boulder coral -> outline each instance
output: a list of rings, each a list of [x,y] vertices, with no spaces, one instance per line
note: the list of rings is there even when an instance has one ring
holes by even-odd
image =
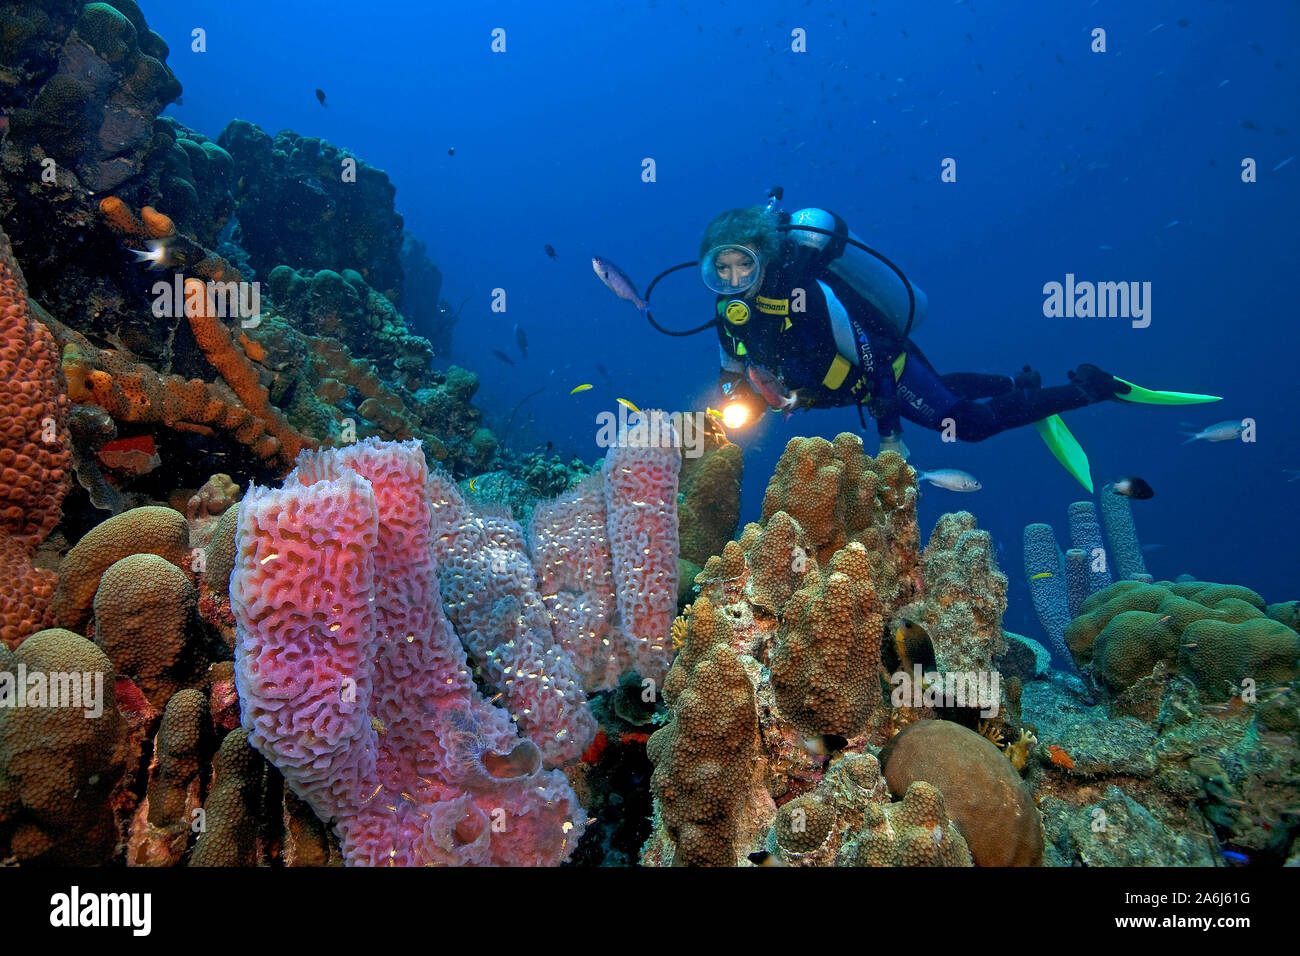
[[[0,729],[0,841],[19,862],[69,866],[97,865],[110,861],[117,849],[119,834],[111,797],[126,771],[129,755],[126,727],[118,711],[114,669],[104,652],[75,633],[55,628],[31,635],[11,654],[0,647]],[[47,706],[33,706],[32,695],[37,675],[47,695],[55,694],[55,675],[70,675],[71,683],[62,683],[63,692],[79,692],[78,699],[60,694],[58,707],[53,696],[44,697]],[[15,707],[14,693],[27,693],[27,706]],[[27,688],[18,688],[19,676],[27,676]]]
[[[52,612],[59,626],[74,631],[82,631],[89,621],[101,577],[115,562],[133,555],[146,554],[155,555],[179,568],[189,559],[189,530],[184,516],[171,508],[146,505],[113,517],[92,528],[64,557],[60,569],[58,589],[54,597]]]
[[[1222,701],[1240,692],[1244,681],[1251,680],[1257,687],[1288,683],[1300,676],[1300,634],[1283,623],[1265,616],[1266,603],[1258,594],[1244,587],[1195,581],[1159,582],[1120,581],[1090,596],[1083,604],[1081,614],[1066,629],[1065,638],[1080,667],[1090,667],[1096,682],[1112,693],[1120,693],[1151,673],[1159,665],[1190,678],[1207,700]]]
[[[1042,820],[1030,792],[1006,756],[984,737],[947,720],[920,721],[903,729],[883,748],[880,759],[885,778],[892,792],[906,791],[923,780],[942,794],[943,803],[964,836],[976,866],[1034,866],[1042,863],[1044,841]]]

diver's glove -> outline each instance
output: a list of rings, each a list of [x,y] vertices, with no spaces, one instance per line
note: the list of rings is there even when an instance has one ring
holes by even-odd
[[[884,435],[880,437],[878,455],[888,451],[892,451],[898,454],[906,461],[910,455],[910,450],[903,440],[901,432],[896,432],[889,435]]]
[[[1080,388],[1090,401],[1096,402],[1113,398],[1118,394],[1126,394],[1131,390],[1130,386],[1118,380],[1094,365],[1084,363],[1076,370],[1069,373],[1071,382]]]
[[[1038,389],[1042,387],[1042,379],[1040,374],[1028,365],[1025,365],[1022,370],[1014,376],[1014,389],[1021,390]]]

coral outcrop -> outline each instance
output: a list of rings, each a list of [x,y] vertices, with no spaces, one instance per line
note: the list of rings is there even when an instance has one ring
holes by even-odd
[[[266,277],[277,266],[318,270],[356,270],[370,286],[397,301],[402,289],[402,218],[394,209],[395,188],[385,173],[325,141],[284,130],[272,137],[247,121],[235,120],[223,131],[217,143],[232,157],[239,186],[235,189],[238,243],[245,249],[255,270]]]
[[[949,721],[920,721],[905,728],[886,745],[880,757],[887,783],[893,792],[903,792],[923,780],[941,792],[948,812],[959,825],[976,866],[1029,866],[1041,864],[1044,842],[1042,821],[1028,788],[1005,755],[984,737]]]
[[[169,50],[160,36],[149,30],[134,0],[82,4],[69,34],[57,28],[66,22],[67,6],[49,18],[12,9],[4,16],[7,41],[25,54],[16,86],[31,98],[10,116],[12,134],[18,142],[36,145],[59,164],[71,168],[86,187],[97,192],[112,190],[135,175],[141,161],[153,146],[153,122],[160,109],[180,96],[181,86],[166,63]],[[47,72],[50,63],[35,56],[38,38],[61,37],[56,70]]]
[[[1004,697],[993,684],[993,658],[1001,652],[1006,580],[997,569],[990,537],[965,513],[943,516],[923,552],[918,545],[915,473],[892,451],[871,460],[855,435],[841,434],[834,440],[792,439],[765,494],[763,517],[709,560],[695,582],[701,594],[672,629],[679,651],[663,687],[669,721],[651,737],[646,750],[654,763],[655,829],[643,850],[642,862],[657,865],[744,865],[756,854],[773,854],[789,865],[964,865],[971,859],[951,804],[964,798],[955,786],[951,801],[942,784],[886,787],[873,754],[902,725],[943,712],[970,723],[1000,714]],[[959,669],[983,673],[983,690],[948,694]],[[1024,811],[990,798],[995,826],[1017,826],[999,815]],[[1013,778],[1017,775],[1005,755],[983,740]],[[897,670],[891,679],[881,654],[886,648]],[[1018,732],[1013,717],[1001,716],[1001,725]],[[889,806],[890,789],[904,801]],[[939,669],[921,676],[923,662]],[[1015,862],[1038,862],[1030,853]]]
[[[0,229],[0,556],[5,572],[0,578],[0,641],[11,647],[49,622],[48,607],[56,583],[53,573],[32,566],[32,552],[46,537],[60,518],[60,507],[71,480],[65,385],[54,339],[29,310],[26,285],[6,234]]]
[[[0,647],[0,821],[0,841],[19,862],[71,866],[98,865],[109,861],[117,850],[118,830],[111,798],[130,761],[126,726],[119,714],[112,663],[98,647],[66,629],[48,629],[29,636],[12,654]],[[18,706],[17,695],[24,697],[24,706]]]
[[[1194,581],[1156,582],[1120,581],[1090,597],[1083,605],[1081,615],[1065,630],[1066,639],[1080,666],[1090,666],[1098,684],[1115,694],[1127,689],[1159,667],[1188,676],[1207,700],[1223,701],[1240,692],[1246,680],[1259,687],[1290,683],[1300,677],[1300,635],[1287,625],[1266,616],[1264,599],[1245,587]]]

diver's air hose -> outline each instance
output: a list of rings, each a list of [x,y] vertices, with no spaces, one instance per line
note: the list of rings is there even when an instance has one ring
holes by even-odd
[[[704,331],[717,325],[719,321],[716,317],[709,322],[696,328],[684,331],[676,331],[667,329],[659,325],[649,311],[649,302],[652,291],[659,281],[674,272],[685,268],[697,266],[699,261],[695,260],[670,267],[659,274],[648,285],[644,299],[646,306],[644,313],[647,319],[654,328],[661,333],[669,336],[682,337],[690,336]]]

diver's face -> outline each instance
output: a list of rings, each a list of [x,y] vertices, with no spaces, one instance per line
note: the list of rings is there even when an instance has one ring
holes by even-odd
[[[719,279],[724,285],[728,285],[735,289],[743,288],[753,280],[757,264],[752,257],[738,250],[724,250],[714,259],[714,267]],[[758,287],[756,281],[753,288]]]

